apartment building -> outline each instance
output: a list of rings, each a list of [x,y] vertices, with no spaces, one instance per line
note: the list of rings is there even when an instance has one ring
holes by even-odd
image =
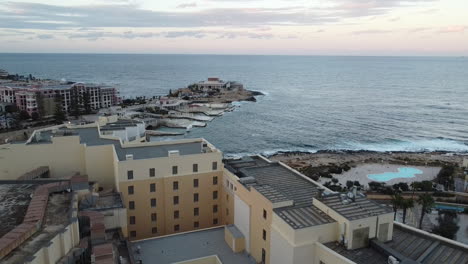
[[[210,263],[319,264],[386,263],[389,259],[405,263],[461,263],[468,258],[468,246],[393,222],[393,212],[391,208],[370,200],[355,190],[345,193],[336,193],[279,162],[273,162],[261,156],[244,157],[239,159],[222,160],[222,153],[204,139],[187,139],[164,142],[145,142],[141,135],[130,141],[128,134],[139,125],[132,121],[113,118],[101,118],[96,124],[76,126],[61,126],[36,131],[25,144],[8,144],[0,146],[0,180],[15,180],[20,175],[30,175],[34,169],[48,167],[47,174],[52,178],[61,178],[65,175],[87,175],[88,180],[93,183],[93,189],[101,189],[101,193],[115,193],[109,196],[101,195],[100,200],[110,200],[108,207],[104,201],[98,209],[93,206],[79,207],[86,211],[79,214],[105,223],[106,228],[119,228],[124,236],[133,241],[129,250],[136,258],[144,263],[189,263],[206,264]],[[94,237],[104,236],[101,229]]]
[[[221,183],[223,172],[222,153],[204,139],[188,139],[165,142],[144,142],[144,138],[139,135],[132,141],[128,141],[128,134],[123,138],[113,134],[107,134],[107,127],[115,127],[138,128],[139,124],[132,122],[125,122],[121,120],[113,123],[99,123],[76,127],[68,126],[58,126],[54,128],[35,131],[26,144],[6,144],[0,150],[0,179],[14,179],[32,169],[43,166],[49,166],[51,178],[78,173],[88,176],[90,181],[97,181],[102,188],[122,193],[123,201],[127,208],[128,222],[128,236],[133,240],[216,226],[224,224]]]
[[[9,84],[0,86],[0,102],[13,103],[21,110],[27,111],[31,115],[35,112],[48,116],[53,115],[55,110],[56,98],[60,97],[63,111],[69,113],[74,102],[84,109],[84,97],[88,96],[88,103],[90,108],[95,110],[112,106],[121,103],[118,90],[113,87],[92,84],[76,83],[71,85],[65,84],[48,84],[44,85],[28,85],[30,86]],[[42,111],[38,110],[42,107]]]

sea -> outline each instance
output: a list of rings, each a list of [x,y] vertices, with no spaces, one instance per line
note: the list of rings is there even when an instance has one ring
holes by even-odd
[[[220,149],[229,157],[255,153],[269,155],[279,152],[334,150],[403,151],[415,152],[428,151],[468,152],[468,57],[373,57],[341,56],[266,56],[110,54],[0,54],[0,68],[12,73],[29,74],[42,78],[111,84],[119,88],[122,97],[129,98],[144,96],[165,95],[170,91],[212,77],[241,82],[247,89],[261,91],[265,96],[257,96],[257,102],[246,102],[236,103],[237,109],[213,120],[205,128],[194,128],[184,136],[156,138],[152,140],[203,137]]]

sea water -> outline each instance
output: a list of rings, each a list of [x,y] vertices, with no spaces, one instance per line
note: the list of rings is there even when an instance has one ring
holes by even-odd
[[[173,90],[210,77],[219,77],[224,80],[235,80],[244,84],[246,88],[265,92],[265,96],[257,96],[258,102],[243,102],[236,110],[210,122],[206,128],[193,128],[188,135],[169,138],[204,137],[227,154],[239,155],[253,153],[271,154],[277,151],[304,151],[311,152],[328,149],[388,151],[423,151],[427,150],[468,151],[468,59],[453,57],[357,57],[335,56],[225,56],[203,55],[166,55],[26,54],[0,54],[0,67],[12,73],[31,74],[37,77],[75,81],[105,83],[116,85],[124,97],[164,95]],[[168,138],[154,138],[153,140],[167,140]]]

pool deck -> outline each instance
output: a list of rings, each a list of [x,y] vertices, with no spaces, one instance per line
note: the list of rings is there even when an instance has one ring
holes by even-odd
[[[397,173],[399,168],[405,167],[418,169],[422,171],[422,174],[416,174],[416,177],[410,178],[397,178],[384,182],[388,185],[392,185],[397,183],[402,182],[410,183],[415,181],[432,180],[435,178],[440,170],[440,167],[436,167],[414,166],[409,165],[383,164],[376,163],[372,164],[367,164],[359,165],[350,169],[350,170],[341,174],[334,174],[333,176],[339,180],[339,182],[345,185],[347,180],[359,181],[361,185],[368,185],[369,182],[373,181],[366,176],[372,174],[379,174],[387,172],[393,172]],[[330,179],[323,179],[324,182]]]

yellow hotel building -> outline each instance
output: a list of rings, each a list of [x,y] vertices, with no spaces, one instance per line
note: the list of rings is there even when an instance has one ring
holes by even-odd
[[[188,139],[158,142],[147,142],[139,129],[141,123],[105,117],[93,124],[77,126],[65,125],[49,129],[36,131],[26,143],[0,145],[0,180],[15,180],[19,176],[42,166],[48,166],[51,178],[61,178],[78,173],[88,176],[89,180],[98,183],[102,192],[120,192],[126,210],[126,219],[117,221],[124,235],[130,239],[135,249],[135,258],[142,263],[186,263],[199,264],[222,263],[259,263],[274,264],[371,263],[350,252],[363,252],[373,260],[387,261],[391,257],[398,261],[413,260],[417,263],[439,263],[444,256],[433,253],[444,246],[457,256],[447,263],[455,263],[459,260],[468,259],[468,246],[452,241],[442,240],[438,237],[393,222],[393,211],[389,208],[367,199],[357,192],[345,194],[335,193],[282,163],[272,162],[261,156],[244,157],[239,159],[223,160],[222,152],[203,139]],[[396,239],[410,234],[412,241],[422,240],[417,245],[429,247],[420,249],[421,254],[416,257],[401,251],[395,243]]]

